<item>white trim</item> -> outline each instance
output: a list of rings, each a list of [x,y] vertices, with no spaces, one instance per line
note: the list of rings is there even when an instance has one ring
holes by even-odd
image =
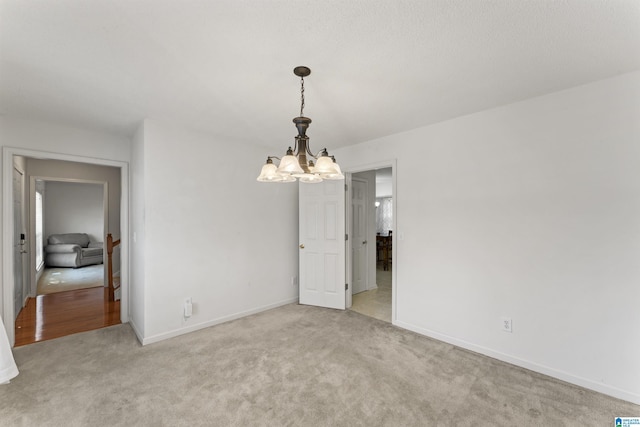
[[[394,230],[392,238],[392,260],[395,261],[392,270],[392,316],[391,320],[392,324],[396,324],[397,316],[397,266],[400,265],[397,250],[397,241],[401,230],[398,230],[397,211],[398,204],[397,185],[397,159],[393,158],[387,160],[361,165],[354,166],[345,168],[345,172],[352,173],[362,172],[392,167],[392,187],[393,207],[392,230]]]
[[[17,256],[15,246],[16,245],[15,238],[16,234],[21,234],[24,232],[27,236],[30,235],[30,231],[25,223],[25,217],[27,213],[25,205],[25,196],[26,170],[20,167],[13,157],[12,159],[12,166],[11,177],[12,181],[11,192],[12,190],[11,199],[12,208],[11,211],[12,219],[15,219],[14,211],[15,205],[13,190],[13,172],[15,171],[20,175],[21,199],[20,203],[21,207],[21,213],[22,229],[17,232],[14,229],[9,237],[11,239],[12,255],[12,268]],[[21,256],[22,278],[21,289],[22,300],[21,305],[21,309],[26,306],[26,302],[30,296],[29,292],[25,292],[25,285],[30,279],[24,274],[29,268],[25,268],[25,253],[21,252],[19,256]],[[12,289],[15,294],[15,278],[13,278],[14,285]],[[25,249],[23,244],[21,249],[21,251]],[[13,223],[11,227],[15,227],[15,223]],[[12,295],[12,301],[16,296]],[[16,317],[15,310],[14,312],[14,317]],[[26,255],[31,255],[28,252]],[[23,240],[23,243],[27,242]]]
[[[2,189],[3,213],[2,226],[3,231],[2,254],[3,268],[1,282],[3,301],[2,314],[10,344],[13,346],[15,342],[15,319],[13,307],[13,278],[12,239],[5,236],[12,236],[13,228],[12,178],[13,162],[13,156],[19,156],[40,159],[60,160],[120,168],[121,176],[120,230],[121,234],[121,283],[122,294],[121,303],[121,322],[126,324],[129,320],[129,239],[129,166],[128,162],[41,151],[4,146],[2,150],[2,172],[3,184]]]
[[[427,329],[416,326],[402,321],[396,320],[393,324],[397,326],[440,341],[468,350],[523,368],[539,373],[582,387],[611,396],[636,404],[640,404],[640,395],[601,383],[592,381],[588,379],[573,375],[561,370],[559,370],[508,354],[500,352],[443,334]]]
[[[36,191],[35,184],[35,180],[31,177],[29,184],[29,191],[28,195],[29,199],[29,253],[30,251],[29,262],[30,293],[33,298],[37,293],[37,281],[40,275],[38,273],[44,270],[45,259],[44,246],[44,197],[42,193]],[[37,262],[37,235],[36,226],[37,204],[38,194],[41,199],[42,231],[42,246],[41,251],[42,251],[40,263]]]
[[[345,292],[345,309],[348,309],[352,307],[353,299],[353,267],[352,262],[353,238],[352,221],[349,219],[352,218],[352,173],[348,172],[344,172],[346,189],[345,194],[345,231],[347,238],[345,245],[345,281],[348,285],[348,289]]]
[[[261,312],[276,308],[285,305],[298,302],[298,297],[288,299],[278,302],[253,309],[233,314],[182,328],[140,339],[141,336],[134,327],[137,336],[142,345],[146,345],[162,341],[168,339],[213,326],[237,319]]]
[[[133,329],[134,333],[135,334],[138,341],[139,342],[142,344],[144,339],[143,336],[144,335],[140,333],[139,329],[136,325],[131,319],[129,322],[128,322],[132,329]]]
[[[12,238],[8,236],[13,236],[13,212],[12,193],[13,155],[8,155],[7,150],[3,150],[3,230],[3,269],[2,273],[3,295],[3,309],[2,314],[9,343],[13,346],[15,339],[15,320],[13,304],[13,261]]]

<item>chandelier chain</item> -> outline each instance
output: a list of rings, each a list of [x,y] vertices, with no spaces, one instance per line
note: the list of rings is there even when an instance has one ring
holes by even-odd
[[[304,77],[301,77],[301,102],[300,117],[303,117],[303,110],[305,105],[304,90]]]

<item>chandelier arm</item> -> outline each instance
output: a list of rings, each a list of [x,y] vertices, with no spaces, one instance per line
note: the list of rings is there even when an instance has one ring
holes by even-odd
[[[326,148],[321,149],[318,153],[314,155],[310,153],[309,154],[313,157],[317,159],[319,157],[324,153],[322,152],[326,152]],[[328,151],[327,154],[328,156]]]
[[[310,148],[308,144],[307,145],[306,150],[307,154],[315,159],[319,158],[318,157],[318,156],[313,154],[310,150]]]

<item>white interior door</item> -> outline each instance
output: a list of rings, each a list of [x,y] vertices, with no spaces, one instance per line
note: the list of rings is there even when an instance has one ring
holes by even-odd
[[[351,244],[352,248],[352,264],[353,286],[352,293],[355,294],[368,290],[367,275],[367,249],[368,245],[367,236],[368,232],[366,211],[367,203],[368,185],[367,181],[356,178],[352,178],[352,232],[353,239]]]
[[[13,271],[14,275],[14,318],[16,318],[23,307],[25,297],[24,286],[23,263],[23,257],[25,252],[24,247],[23,208],[23,182],[24,178],[22,172],[15,168],[13,170],[13,202],[14,224],[13,237],[14,267]]]
[[[326,180],[320,183],[312,184],[299,183],[299,303],[304,304],[339,309],[345,309],[345,238],[345,193],[344,180]]]

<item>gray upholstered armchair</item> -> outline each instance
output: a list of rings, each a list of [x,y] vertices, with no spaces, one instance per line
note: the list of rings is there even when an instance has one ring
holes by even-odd
[[[55,234],[48,237],[48,244],[45,248],[46,256],[46,267],[70,267],[75,268],[95,264],[101,264],[103,261],[103,242],[90,242],[89,236],[84,233],[70,233],[66,234]]]

